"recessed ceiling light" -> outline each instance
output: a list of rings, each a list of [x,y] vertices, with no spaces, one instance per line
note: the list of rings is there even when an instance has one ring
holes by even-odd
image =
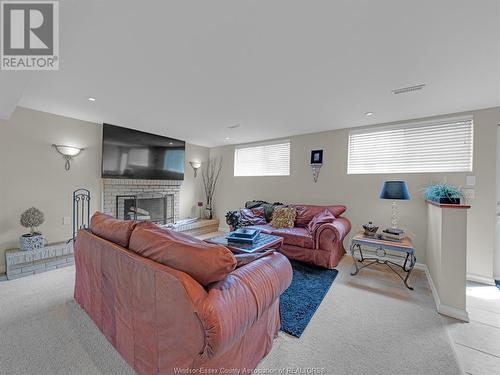
[[[173,142],[169,142],[169,145],[173,145]]]
[[[87,101],[94,102],[96,101],[96,99],[92,97],[88,97],[87,99],[89,100]]]
[[[364,112],[365,116],[371,116],[375,113],[371,112],[365,112],[365,114]]]
[[[229,140],[232,138],[228,136],[224,138],[226,139],[224,140]]]

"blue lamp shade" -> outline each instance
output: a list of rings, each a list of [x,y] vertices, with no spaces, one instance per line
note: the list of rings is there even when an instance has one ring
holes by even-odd
[[[410,198],[407,185],[405,181],[385,181],[382,187],[380,194],[380,199],[401,200],[409,200]]]

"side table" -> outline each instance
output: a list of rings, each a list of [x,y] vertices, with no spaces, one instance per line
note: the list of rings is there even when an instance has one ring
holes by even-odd
[[[411,239],[408,237],[403,238],[400,242],[384,240],[376,237],[369,237],[364,235],[362,231],[353,237],[351,241],[350,250],[354,265],[354,270],[351,275],[356,275],[362,269],[370,266],[374,264],[385,264],[397,275],[403,280],[404,284],[408,289],[413,290],[414,288],[408,285],[408,279],[416,263],[416,258],[414,252],[414,248]],[[406,275],[403,276],[392,267],[395,266],[401,268]],[[360,259],[358,260],[355,255],[357,249],[359,253]],[[364,253],[368,253],[371,257],[365,257]],[[370,263],[363,264],[366,260]],[[358,266],[359,262],[363,266]]]

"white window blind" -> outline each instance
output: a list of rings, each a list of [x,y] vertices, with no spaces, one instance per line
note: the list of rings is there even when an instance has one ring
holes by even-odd
[[[352,131],[349,135],[348,166],[348,174],[399,173],[442,172],[471,172],[473,155],[473,118],[463,118],[421,123],[409,124],[356,131]]]
[[[275,141],[271,143],[262,143],[248,146],[236,147],[234,155],[234,176],[286,176],[290,175],[290,140],[283,140],[281,141]]]

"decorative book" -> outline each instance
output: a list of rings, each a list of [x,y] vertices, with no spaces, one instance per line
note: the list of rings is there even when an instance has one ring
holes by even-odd
[[[405,230],[401,229],[388,228],[382,231],[385,233],[395,235],[400,235],[404,234],[404,231]]]
[[[405,236],[404,230],[400,229],[388,228],[384,230],[383,229],[381,236],[383,240],[391,241],[400,242]]]
[[[260,232],[259,230],[241,228],[229,233],[226,237],[227,241],[238,242],[249,243],[253,243],[257,237],[258,237]]]

